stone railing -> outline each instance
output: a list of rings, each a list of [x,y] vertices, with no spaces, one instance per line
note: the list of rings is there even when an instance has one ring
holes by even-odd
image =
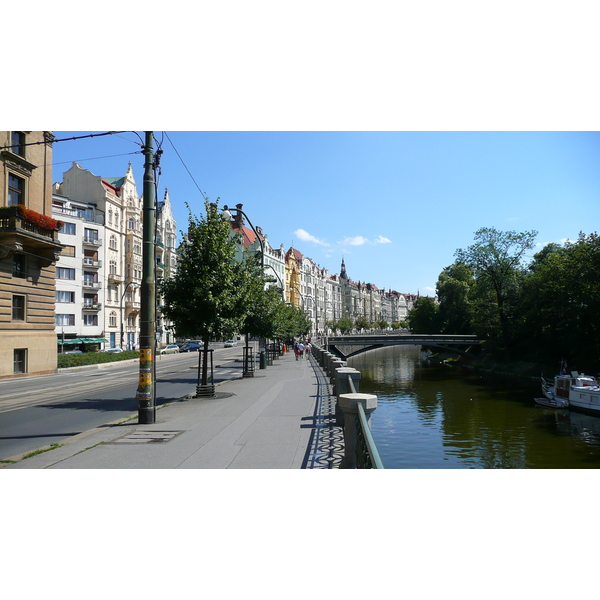
[[[345,451],[341,468],[384,468],[370,429],[370,416],[377,407],[377,396],[372,394],[359,393],[360,371],[348,366],[346,362],[320,347],[314,346],[313,354],[319,365],[328,376],[333,387],[333,392],[337,399],[336,406],[336,424],[343,427]]]

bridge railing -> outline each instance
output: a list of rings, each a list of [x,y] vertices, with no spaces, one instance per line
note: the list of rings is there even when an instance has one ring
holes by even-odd
[[[385,468],[382,461],[370,428],[370,416],[377,406],[377,395],[359,393],[360,371],[347,366],[347,362],[342,360],[320,347],[315,347],[313,354],[318,363],[329,377],[333,387],[333,392],[337,399],[336,406],[336,424],[343,426],[345,450],[341,468]]]

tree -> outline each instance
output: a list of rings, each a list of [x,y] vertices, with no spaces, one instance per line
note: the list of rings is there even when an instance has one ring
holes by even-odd
[[[469,266],[461,263],[454,263],[441,272],[438,279],[436,291],[439,303],[439,325],[441,333],[456,334],[472,334],[472,313],[470,293],[475,283],[472,270]]]
[[[335,328],[339,330],[344,334],[350,333],[354,327],[354,323],[350,318],[346,317],[342,317],[336,324]]]
[[[475,234],[475,243],[464,250],[460,249],[455,252],[456,262],[469,266],[473,271],[480,297],[488,300],[490,291],[493,295],[500,328],[500,335],[502,339],[504,348],[508,351],[511,343],[510,326],[510,314],[515,304],[520,282],[524,274],[521,262],[526,252],[532,249],[537,232],[533,231],[519,233],[514,231],[501,232],[493,228],[481,228]],[[514,304],[509,304],[512,299]]]
[[[415,333],[419,333],[433,334],[439,332],[437,321],[438,306],[431,298],[425,297],[419,297],[409,313],[408,320],[411,330]]]
[[[201,218],[193,216],[188,205],[189,215],[188,230],[178,251],[178,267],[175,276],[160,282],[160,289],[164,304],[162,312],[172,322],[176,335],[180,337],[201,339],[204,343],[201,385],[208,385],[207,358],[210,338],[229,338],[241,329],[247,309],[248,290],[245,284],[247,279],[244,275],[245,265],[235,261],[235,241],[230,234],[230,224],[224,221],[218,211],[218,206],[207,201],[205,205],[206,215]]]
[[[355,326],[358,331],[363,330],[371,328],[371,324],[365,317],[361,316],[360,316],[356,318],[355,322]]]

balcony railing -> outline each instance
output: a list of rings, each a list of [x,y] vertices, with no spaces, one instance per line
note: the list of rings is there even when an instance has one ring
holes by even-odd
[[[123,280],[123,276],[119,274],[113,273],[109,273],[107,276],[108,280],[113,283],[121,283]]]
[[[84,244],[93,246],[98,247],[102,245],[102,241],[101,239],[90,236],[84,236],[83,238],[83,242]]]
[[[90,289],[100,289],[101,286],[100,282],[95,281],[87,280],[84,279],[83,284],[83,288]]]
[[[83,265],[87,267],[96,268],[101,268],[102,264],[102,261],[93,259],[92,258],[84,257],[83,260]]]
[[[102,306],[102,303],[94,302],[96,303],[84,303],[83,306],[83,310],[88,311],[97,311],[101,310]]]

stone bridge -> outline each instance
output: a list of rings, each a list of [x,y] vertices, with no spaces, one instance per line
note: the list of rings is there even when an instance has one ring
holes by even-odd
[[[345,359],[364,352],[388,346],[403,345],[419,345],[464,355],[467,354],[469,348],[481,344],[475,335],[414,334],[370,334],[368,335],[358,335],[336,336],[321,339],[329,351]]]

